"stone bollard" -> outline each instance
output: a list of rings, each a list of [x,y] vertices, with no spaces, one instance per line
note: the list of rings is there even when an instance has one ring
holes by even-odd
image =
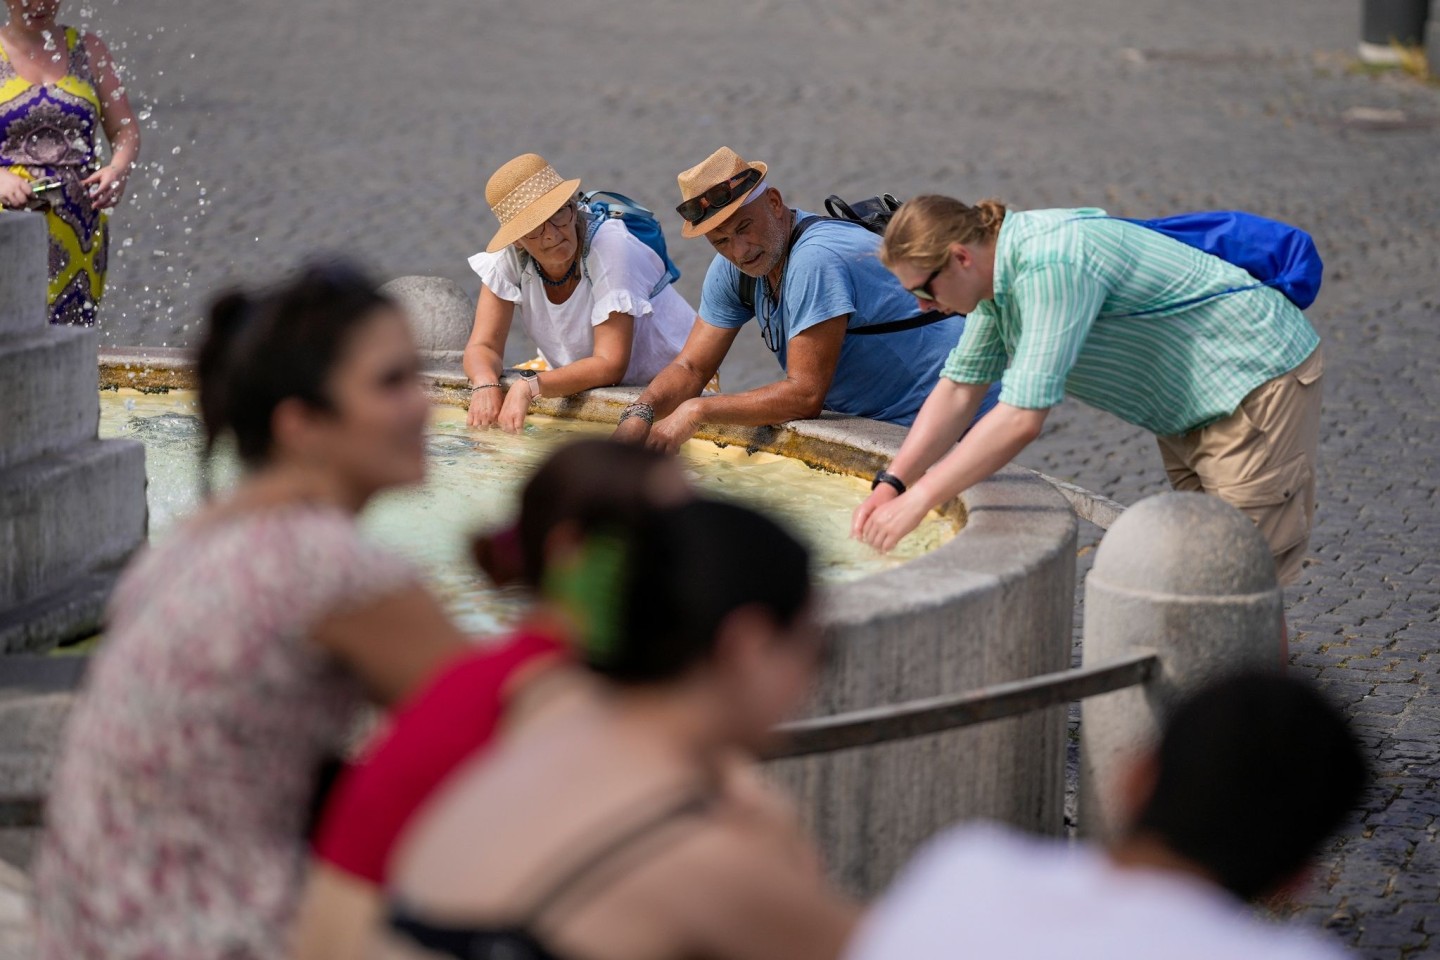
[[[399,302],[406,312],[420,352],[429,360],[457,360],[463,351],[471,331],[476,305],[456,283],[445,278],[425,276],[408,276],[394,279],[380,289]]]
[[[1127,509],[1102,540],[1086,584],[1083,647],[1086,667],[1148,649],[1160,655],[1160,669],[1148,683],[1085,700],[1080,734],[1080,828],[1085,835],[1103,837],[1117,824],[1115,788],[1123,767],[1156,742],[1165,715],[1180,698],[1220,675],[1242,668],[1279,668],[1283,607],[1273,559],[1265,540],[1247,516],[1219,499],[1205,494],[1169,492],[1148,498]]]

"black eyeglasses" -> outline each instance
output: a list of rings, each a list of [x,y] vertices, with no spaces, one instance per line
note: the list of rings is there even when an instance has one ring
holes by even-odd
[[[715,211],[728,205],[760,181],[762,176],[760,171],[752,167],[726,181],[712,187],[695,197],[686,200],[677,206],[676,210],[687,223],[694,225],[704,220]]]
[[[925,282],[917,287],[907,289],[909,293],[918,299],[935,303],[937,299],[930,288],[936,278],[950,263],[948,256],[946,261],[929,274]]]
[[[547,224],[563,231],[572,224],[576,213],[576,204],[568,201],[562,208],[552,215],[538,227],[524,235],[522,239],[534,241],[540,239],[543,235]]]

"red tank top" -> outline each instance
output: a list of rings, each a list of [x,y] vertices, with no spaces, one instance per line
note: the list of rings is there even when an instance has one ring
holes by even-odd
[[[520,632],[501,644],[466,654],[443,668],[427,687],[395,712],[390,725],[340,777],[321,819],[314,846],[316,857],[346,872],[379,885],[383,883],[391,851],[411,817],[456,768],[490,743],[502,718],[510,681],[523,667],[564,654],[564,644],[540,633]]]

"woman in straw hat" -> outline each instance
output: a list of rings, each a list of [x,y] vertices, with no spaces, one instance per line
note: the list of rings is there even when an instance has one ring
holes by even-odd
[[[596,228],[577,196],[580,180],[565,180],[538,154],[524,154],[503,165],[488,181],[485,196],[501,227],[484,250],[468,260],[483,284],[463,362],[473,388],[467,424],[519,432],[531,401],[540,396],[561,397],[599,386],[648,382],[679,353],[697,313],[670,284],[653,293],[667,269],[659,256],[616,219],[607,219]],[[528,371],[503,397],[500,383],[506,339],[517,313],[545,363],[541,372]]]

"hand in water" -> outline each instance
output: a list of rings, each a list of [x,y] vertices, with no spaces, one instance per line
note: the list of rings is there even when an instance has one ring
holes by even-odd
[[[507,433],[517,434],[522,431],[532,397],[532,391],[528,381],[521,379],[514,383],[508,391],[498,417],[498,426]]]
[[[894,498],[873,510],[865,523],[861,537],[866,543],[883,553],[887,553],[918,526],[930,509],[929,505],[920,500],[912,491]]]
[[[611,439],[624,443],[644,444],[648,441],[651,425],[642,418],[633,416],[618,425]]]
[[[497,425],[501,411],[503,390],[498,388],[488,388],[472,391],[471,398],[467,414],[467,426],[473,428],[489,428]]]
[[[700,422],[697,401],[693,399],[682,403],[668,416],[653,425],[646,440],[646,445],[650,448],[672,455],[678,452],[679,448],[695,434]]]
[[[898,491],[889,484],[883,483],[876,486],[871,493],[856,509],[853,514],[851,535],[852,539],[863,540],[865,527],[874,511],[885,504],[891,502],[899,496]]]

